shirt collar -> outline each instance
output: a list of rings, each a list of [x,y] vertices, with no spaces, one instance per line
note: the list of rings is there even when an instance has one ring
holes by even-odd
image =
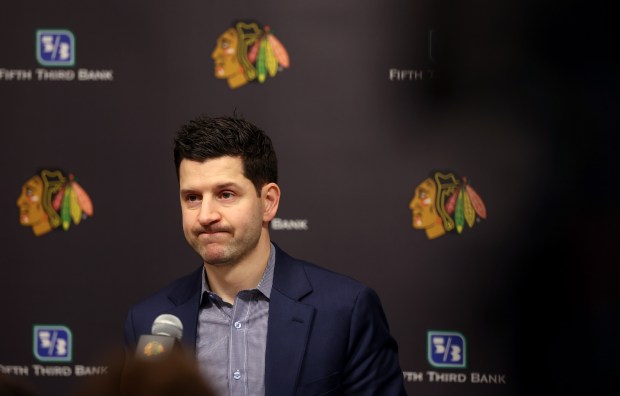
[[[268,260],[267,266],[263,274],[261,279],[258,284],[253,290],[257,290],[262,293],[265,297],[270,298],[273,282],[273,278],[275,263],[275,248],[273,244],[270,244],[270,252]],[[205,270],[203,270],[202,284],[201,301],[201,305],[205,298],[212,292],[208,285],[207,279],[207,275]]]

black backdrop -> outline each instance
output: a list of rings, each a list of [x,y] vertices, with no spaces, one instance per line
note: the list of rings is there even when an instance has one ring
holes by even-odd
[[[51,395],[70,393],[92,376],[79,367],[102,367],[106,351],[121,346],[125,312],[132,303],[201,263],[183,240],[171,148],[175,129],[198,114],[229,115],[236,111],[269,133],[278,151],[283,196],[278,218],[308,225],[306,229],[272,229],[272,239],[291,254],[357,278],[378,291],[400,348],[407,389],[411,394],[508,395],[542,391],[610,393],[617,368],[618,264],[615,199],[617,174],[613,138],[617,130],[617,76],[612,63],[611,14],[594,5],[527,2],[343,1],[227,1],[65,1],[4,3],[0,15],[0,128],[2,192],[0,200],[3,241],[0,253],[0,298],[3,302],[0,371]],[[447,169],[469,178],[487,206],[488,218],[460,235],[454,233],[432,240],[413,227],[409,204],[416,186],[435,170]],[[291,66],[263,84],[254,82],[234,90],[214,76],[212,53],[218,36],[240,19],[268,25],[289,51]],[[59,169],[75,175],[94,203],[94,215],[66,231],[56,230],[38,237],[20,223],[18,200],[23,184],[42,169]],[[42,362],[33,354],[34,325],[65,325],[73,333],[71,362]],[[427,331],[456,331],[466,338],[465,368],[433,367],[427,358]],[[45,29],[66,29],[74,34],[75,63],[67,67],[38,64],[36,32]],[[55,69],[77,73],[71,82],[40,79]],[[78,81],[79,69],[104,72],[105,81]],[[70,367],[70,376],[52,376],[45,367]]]

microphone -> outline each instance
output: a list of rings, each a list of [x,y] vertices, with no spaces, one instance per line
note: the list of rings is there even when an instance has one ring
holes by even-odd
[[[169,314],[160,314],[154,321],[150,332],[154,335],[162,335],[175,338],[180,341],[182,339],[183,331],[183,325],[179,318],[173,315]]]
[[[183,333],[183,325],[179,318],[170,314],[161,314],[153,322],[150,335],[141,335],[138,342],[136,352],[136,357],[142,359],[155,359],[159,357],[164,356],[180,345],[180,341]]]

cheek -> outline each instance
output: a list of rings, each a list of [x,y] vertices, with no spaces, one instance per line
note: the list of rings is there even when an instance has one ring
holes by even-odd
[[[236,52],[234,48],[230,47],[224,50],[225,54],[230,55],[236,54],[234,53]]]
[[[432,206],[432,201],[430,197],[428,197],[423,200],[422,201],[422,205],[426,207],[430,206],[431,204]]]
[[[264,215],[262,203],[259,201],[256,206],[248,208],[243,217],[237,217],[237,224],[244,224],[244,228],[249,229],[260,228],[262,224],[266,220]]]
[[[191,217],[184,211],[182,213],[182,226],[184,231],[186,232],[192,229],[193,221]]]

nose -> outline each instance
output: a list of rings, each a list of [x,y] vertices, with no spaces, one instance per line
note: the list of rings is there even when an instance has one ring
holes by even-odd
[[[216,46],[211,55],[211,58],[214,60],[216,60],[218,56],[218,47]]]
[[[415,209],[413,208],[419,207],[418,200],[414,197],[410,202],[409,207],[411,209]]]
[[[203,226],[208,226],[212,224],[216,223],[221,220],[221,214],[218,207],[216,203],[209,199],[204,198],[202,202],[198,216],[198,222]]]

